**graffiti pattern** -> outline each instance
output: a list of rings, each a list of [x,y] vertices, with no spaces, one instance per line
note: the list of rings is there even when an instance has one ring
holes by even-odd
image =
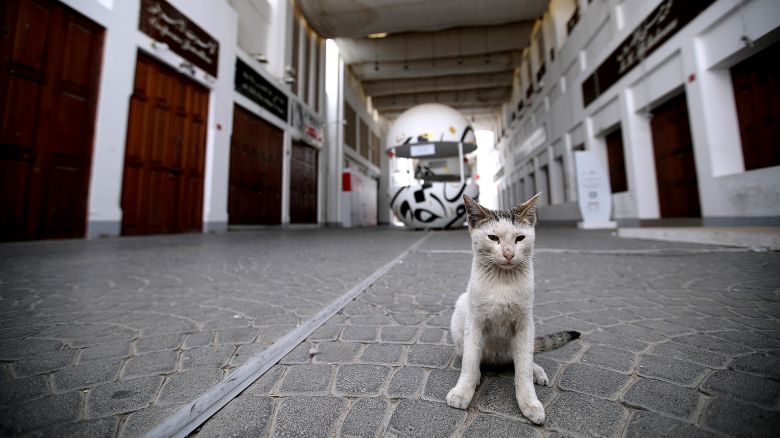
[[[462,195],[465,194],[478,200],[479,190],[475,183],[465,183],[433,182],[417,185],[390,188],[391,201],[390,207],[396,215],[407,227],[417,229],[442,229],[457,228],[463,226],[466,212],[462,202]]]

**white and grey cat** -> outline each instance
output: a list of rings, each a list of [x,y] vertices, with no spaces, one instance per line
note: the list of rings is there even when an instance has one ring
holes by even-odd
[[[550,385],[544,369],[533,362],[533,353],[550,350],[580,336],[577,331],[561,332],[535,339],[532,312],[534,293],[533,253],[535,236],[537,194],[526,202],[508,211],[490,211],[464,194],[464,200],[474,256],[467,290],[457,301],[451,323],[451,332],[456,345],[462,355],[462,369],[457,384],[447,395],[447,404],[464,410],[469,404],[481,377],[479,364],[506,364],[514,362],[515,374],[515,394],[520,410],[532,423],[543,424],[545,417],[544,408],[537,398],[533,384]]]

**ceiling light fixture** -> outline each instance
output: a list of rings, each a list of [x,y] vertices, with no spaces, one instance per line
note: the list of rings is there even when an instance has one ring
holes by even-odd
[[[368,38],[373,39],[378,39],[385,38],[389,35],[388,34],[387,32],[382,32],[378,33],[374,33],[367,35]]]

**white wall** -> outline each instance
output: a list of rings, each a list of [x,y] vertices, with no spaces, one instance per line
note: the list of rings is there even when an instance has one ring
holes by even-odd
[[[151,47],[152,40],[138,30],[140,0],[127,0],[116,2],[65,0],[66,4],[104,27],[106,31],[96,123],[96,129],[89,197],[88,237],[120,234],[122,213],[120,208],[126,134],[129,104],[135,72],[135,64],[138,50],[143,50],[177,70],[183,59],[169,50],[156,50]],[[236,41],[236,13],[226,2],[205,0],[171,0],[172,4],[220,42],[219,67],[216,80],[210,81],[198,68],[194,79],[211,90],[206,151],[206,170],[204,190],[204,230],[223,229],[226,225],[227,168],[229,157],[225,152],[229,152],[229,127],[232,123],[232,107],[231,102]]]
[[[740,0],[719,0],[652,53],[643,64],[635,67],[587,107],[583,107],[581,84],[662,0],[604,0],[590,3],[580,0],[580,21],[565,41],[555,40],[559,47],[555,61],[548,63],[542,89],[529,100],[520,118],[510,125],[498,145],[505,175],[496,181],[504,192],[516,181],[532,172],[539,176],[537,156],[560,147],[564,158],[566,177],[570,181],[567,202],[540,208],[540,215],[573,222],[578,218],[571,148],[583,143],[598,154],[607,169],[603,134],[618,123],[622,126],[629,192],[613,195],[613,216],[628,223],[660,217],[650,123],[644,111],[672,94],[684,91],[687,97],[704,223],[752,223],[749,217],[772,222],[780,216],[780,166],[745,172],[728,68],[777,39],[780,16],[780,3],[773,0],[745,0],[743,10],[739,11]],[[569,16],[561,11],[574,8],[568,1],[551,1],[549,25],[559,36]],[[530,149],[527,142],[540,128],[545,134],[545,142]],[[756,44],[755,48],[746,47],[741,38],[745,28]],[[524,76],[520,87],[528,86]]]

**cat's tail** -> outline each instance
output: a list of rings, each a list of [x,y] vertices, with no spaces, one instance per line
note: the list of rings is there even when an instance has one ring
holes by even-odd
[[[577,331],[562,331],[535,338],[534,347],[534,353],[549,351],[558,348],[571,341],[580,337],[582,335]]]

